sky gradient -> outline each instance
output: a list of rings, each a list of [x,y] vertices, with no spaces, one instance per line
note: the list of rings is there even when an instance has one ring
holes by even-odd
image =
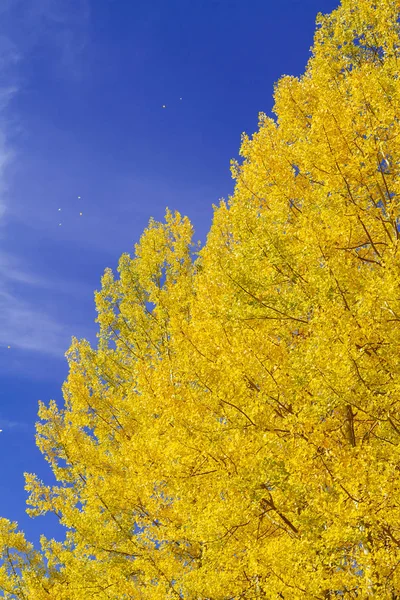
[[[0,389],[0,515],[16,521],[35,544],[40,532],[60,538],[57,522],[50,517],[31,520],[25,513],[24,472],[33,472],[51,484],[52,474],[36,447],[34,438],[38,399],[62,401],[61,386],[67,374],[65,355],[73,335],[97,343],[93,294],[106,267],[115,268],[122,252],[131,252],[151,216],[162,220],[166,207],[190,216],[197,238],[204,242],[212,217],[212,205],[234,191],[229,169],[230,158],[238,158],[241,132],[252,134],[257,128],[258,112],[272,113],[274,83],[282,74],[301,75],[309,58],[317,12],[331,12],[339,2],[331,0],[191,0],[1,0],[0,9]]]

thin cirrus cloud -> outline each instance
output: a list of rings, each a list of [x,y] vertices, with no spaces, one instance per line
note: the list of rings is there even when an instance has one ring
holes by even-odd
[[[2,0],[0,4],[0,77],[2,81],[0,88],[0,346],[42,353],[62,358],[71,338],[71,328],[41,307],[40,302],[34,300],[31,294],[32,286],[36,292],[56,284],[58,293],[70,288],[67,283],[46,281],[43,277],[20,267],[21,259],[7,252],[5,248],[7,221],[4,217],[12,205],[13,199],[10,191],[9,166],[18,166],[18,147],[14,147],[11,141],[19,127],[18,118],[13,106],[13,101],[29,82],[26,65],[32,52],[44,44],[52,50],[52,62],[66,78],[80,76],[80,55],[87,42],[86,30],[89,16],[89,3],[85,0]]]
[[[27,423],[20,421],[7,419],[0,416],[0,428],[1,426],[0,432],[7,431],[7,430],[24,433],[32,432],[32,426]]]
[[[0,346],[9,346],[13,349],[19,349],[47,354],[62,358],[70,340],[70,329],[53,318],[10,293],[4,290],[0,290]]]
[[[7,168],[14,156],[14,152],[9,143],[8,142],[8,129],[7,108],[12,100],[13,96],[17,93],[17,87],[10,83],[10,85],[0,88],[0,218],[2,217],[6,209],[7,187]],[[1,43],[0,45],[0,53],[1,51]]]
[[[82,53],[88,42],[88,29],[90,13],[90,0],[3,0],[0,4],[0,47],[4,46],[8,51],[1,55],[6,57],[6,69],[10,68],[12,62],[22,62],[40,46],[45,45],[51,49],[53,64],[64,77],[73,77],[81,75]]]
[[[44,292],[49,289],[65,297],[69,294],[76,295],[80,293],[88,295],[89,290],[82,284],[71,285],[63,281],[45,279],[23,269],[16,258],[3,252],[0,256],[0,345],[32,352],[38,352],[63,359],[65,352],[69,345],[73,329],[70,324],[64,324],[30,301],[24,299],[29,296],[29,290],[38,290]],[[19,294],[15,293],[15,287],[22,289],[25,294]],[[92,332],[84,332],[90,337]]]

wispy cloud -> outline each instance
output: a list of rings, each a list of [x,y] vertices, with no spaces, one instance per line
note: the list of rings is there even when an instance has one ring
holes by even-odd
[[[76,76],[81,74],[82,54],[87,44],[88,38],[88,27],[90,12],[90,5],[89,0],[2,0],[0,4],[0,45],[7,49],[6,57],[6,68],[9,69],[12,61],[22,61],[40,46],[48,46],[52,52],[49,58],[57,69],[62,71],[64,76]]]
[[[15,153],[8,142],[9,122],[7,110],[13,98],[16,94],[18,90],[17,85],[13,82],[13,78],[11,75],[7,84],[0,87],[0,219],[6,210],[7,184],[7,168]],[[11,65],[9,62],[7,66],[7,57],[3,57],[0,61],[0,73],[6,71],[6,67]],[[3,81],[7,81],[7,77],[2,77]],[[10,58],[11,62],[14,63],[14,58]],[[0,54],[2,45],[0,41]],[[4,64],[2,69],[1,63]]]
[[[7,419],[0,416],[0,431],[9,431],[23,433],[33,433],[33,425],[19,421]]]
[[[20,262],[17,258],[5,252],[0,252],[0,287],[5,286],[6,282],[14,282],[32,285],[45,285],[47,282],[39,277],[25,271],[21,268]]]
[[[50,66],[57,68],[58,76],[79,78],[82,52],[87,42],[87,28],[89,13],[89,0],[0,0],[0,157],[0,238],[6,224],[2,217],[12,203],[9,182],[9,165],[18,162],[18,148],[13,147],[12,141],[18,124],[18,116],[13,109],[13,100],[28,82],[26,64],[32,54],[44,47],[48,52]],[[0,240],[0,346],[4,346],[61,357],[69,346],[71,334],[69,327],[59,321],[32,299],[28,286],[45,289],[55,285],[58,292],[70,289],[71,285],[46,280],[21,265],[17,258],[4,250],[4,240]]]
[[[36,273],[31,263],[26,259],[23,261],[15,255],[2,251],[0,254],[0,290],[8,288],[11,283],[24,284],[45,290],[50,289],[57,293],[70,294],[77,296],[84,295],[89,296],[93,295],[93,290],[91,286],[81,281],[67,281],[53,277],[51,279],[43,277]]]
[[[12,294],[5,291],[0,291],[0,346],[9,346],[13,348],[44,353],[62,358],[70,342],[70,328],[58,322],[53,318]]]
[[[17,150],[11,146],[10,141],[13,128],[18,127],[18,114],[11,117],[10,108],[13,99],[29,82],[29,69],[24,68],[34,53],[41,48],[46,48],[46,61],[57,73],[57,78],[81,77],[84,73],[84,64],[83,55],[89,39],[88,30],[90,11],[90,4],[88,0],[0,0],[0,7],[0,213],[0,219],[6,210],[7,180],[7,167],[15,156]]]
[[[72,334],[71,325],[63,324],[39,307],[21,297],[14,292],[14,284],[22,284],[24,290],[28,292],[27,286],[43,291],[51,287],[53,294],[73,295],[77,296],[80,292],[89,295],[89,288],[80,283],[72,285],[68,282],[46,279],[25,270],[18,259],[5,253],[0,253],[0,346],[9,346],[28,351],[38,352],[62,358],[70,343]]]

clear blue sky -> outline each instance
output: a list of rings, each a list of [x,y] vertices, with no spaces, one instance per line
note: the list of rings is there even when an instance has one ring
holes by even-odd
[[[233,192],[229,161],[238,156],[241,132],[255,132],[259,111],[271,113],[273,84],[282,74],[301,75],[309,56],[317,12],[330,12],[339,2],[335,0],[3,0],[0,5],[0,385],[0,515],[18,521],[29,538],[36,543],[40,531],[50,536],[60,534],[52,518],[29,519],[25,513],[24,471],[35,472],[46,481],[52,482],[51,473],[35,445],[34,432],[38,399],[62,401],[61,386],[68,372],[64,356],[72,335],[96,341],[93,293],[106,266],[115,268],[120,254],[131,250],[151,216],[161,220],[167,206],[191,217],[198,239],[204,240],[212,218],[212,204]]]

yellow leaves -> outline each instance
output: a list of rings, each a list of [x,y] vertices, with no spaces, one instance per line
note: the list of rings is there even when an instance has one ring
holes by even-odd
[[[165,225],[156,222],[151,220],[139,243],[135,248],[136,259],[135,264],[139,284],[149,293],[149,301],[157,303],[161,289],[176,283],[178,278],[187,271],[191,264],[190,255],[190,250],[192,231],[192,227],[187,218],[183,218],[177,213],[173,214],[167,210]]]
[[[20,552],[29,551],[32,547],[32,545],[26,542],[23,533],[17,531],[17,524],[9,521],[7,519],[1,518],[0,521],[0,541],[1,553],[8,547],[12,547],[16,550]]]
[[[399,286],[398,243],[400,159],[398,68],[397,63],[398,2],[344,1],[337,11],[321,19],[312,57],[303,78],[283,77],[275,91],[277,122],[260,114],[259,130],[251,137],[242,135],[241,164],[231,163],[236,185],[233,197],[214,208],[214,219],[205,246],[194,261],[190,220],[168,210],[163,224],[151,220],[132,256],[122,255],[116,276],[107,268],[96,296],[99,330],[98,348],[73,338],[68,357],[70,372],[63,389],[65,406],[40,404],[37,442],[60,485],[49,487],[32,475],[25,475],[32,516],[52,510],[69,530],[65,544],[42,540],[42,552],[48,562],[45,568],[40,555],[21,562],[22,576],[13,574],[6,555],[9,548],[30,557],[31,548],[9,522],[0,522],[4,565],[0,574],[0,589],[14,589],[17,597],[42,598],[43,590],[32,575],[45,576],[55,600],[97,597],[104,593],[116,598],[251,598],[255,597],[324,598],[338,594],[347,599],[372,595],[383,598],[398,588],[400,555],[398,453],[400,434]]]

